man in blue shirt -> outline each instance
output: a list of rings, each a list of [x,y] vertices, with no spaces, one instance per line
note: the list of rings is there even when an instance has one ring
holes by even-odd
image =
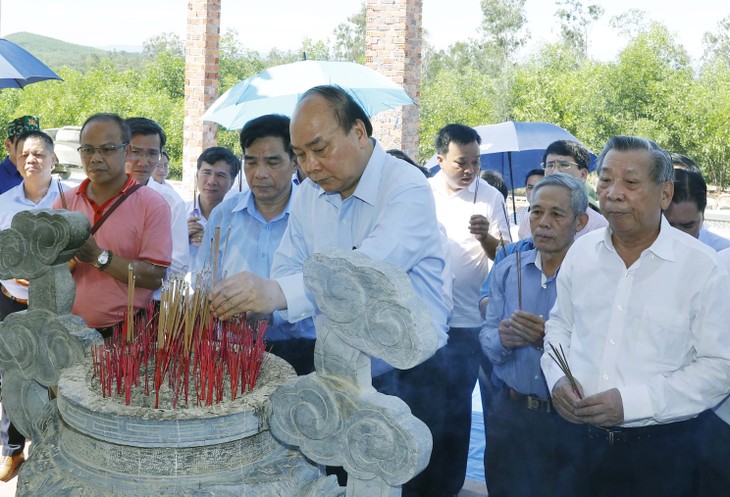
[[[304,285],[302,270],[304,261],[311,255],[332,248],[358,250],[374,259],[389,262],[403,269],[412,281],[416,295],[430,308],[433,323],[441,345],[446,343],[446,323],[449,312],[443,294],[442,272],[445,262],[432,193],[423,175],[409,164],[387,154],[371,136],[372,126],[366,114],[346,92],[334,86],[321,86],[310,89],[303,94],[294,112],[291,125],[293,151],[309,179],[301,184],[292,204],[290,220],[280,246],[275,255],[270,280],[249,272],[240,273],[225,280],[211,290],[211,306],[217,317],[225,320],[247,311],[263,313],[286,309],[290,321],[297,321],[316,314],[314,298]]]
[[[406,162],[389,155],[372,137],[372,124],[363,109],[343,89],[333,86],[317,86],[304,93],[296,106],[291,123],[292,147],[299,163],[309,178],[300,185],[292,201],[291,216],[280,246],[275,255],[270,280],[250,272],[240,273],[225,280],[211,290],[211,308],[220,319],[227,319],[247,311],[268,313],[277,310],[286,310],[288,320],[294,322],[312,316],[316,322],[321,318],[312,295],[305,286],[302,273],[304,261],[313,254],[331,249],[356,250],[374,259],[391,263],[405,271],[413,285],[415,294],[428,306],[439,346],[446,345],[448,309],[443,291],[443,269],[446,263],[431,189],[421,172]],[[414,386],[398,380],[396,371],[382,361],[373,359],[371,366],[374,387],[380,392],[399,395],[408,405],[409,397],[401,394]]]
[[[5,158],[0,165],[0,195],[21,183],[23,177],[17,169],[16,148],[18,137],[25,133],[32,131],[40,131],[38,118],[33,116],[24,116],[11,121],[6,127],[7,137],[4,143],[7,153]]]
[[[493,268],[486,320],[480,335],[482,348],[493,365],[495,391],[487,417],[485,461],[485,474],[490,497],[546,495],[560,495],[560,489],[555,487],[558,470],[569,466],[570,447],[560,440],[556,426],[565,422],[552,407],[548,390],[541,369],[545,323],[556,298],[555,280],[561,264],[578,231],[586,225],[588,199],[582,184],[573,177],[560,173],[541,179],[534,187],[530,215],[530,225],[536,248],[510,255]]]
[[[225,200],[213,209],[208,219],[196,263],[196,269],[201,270],[211,259],[211,244],[216,226],[220,228],[220,241],[218,253],[219,273],[224,279],[247,271],[264,278],[269,278],[275,251],[279,246],[290,216],[291,199],[296,187],[291,180],[297,166],[290,144],[289,118],[282,115],[267,115],[249,121],[243,128],[239,137],[243,153],[243,169],[249,189]],[[276,311],[265,334],[268,347],[272,353],[288,361],[300,376],[314,371],[314,347],[316,337],[311,317],[292,324],[283,319]]]

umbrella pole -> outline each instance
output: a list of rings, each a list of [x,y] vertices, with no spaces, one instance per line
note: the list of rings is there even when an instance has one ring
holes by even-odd
[[[513,207],[513,214],[515,225],[517,224],[516,211],[516,206],[514,188],[514,178],[513,174],[512,161],[511,152],[508,152],[508,165],[510,174],[511,188],[511,196]]]

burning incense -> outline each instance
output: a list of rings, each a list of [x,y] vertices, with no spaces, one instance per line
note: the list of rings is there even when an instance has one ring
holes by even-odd
[[[67,210],[68,208],[62,184],[60,180],[57,180],[57,185],[60,197],[61,205],[63,209]]]
[[[553,353],[547,353],[559,367],[568,380],[574,393],[578,396],[579,399],[584,399],[578,388],[577,383],[570,369],[567,359],[563,350],[562,345],[560,345],[560,352],[550,343],[550,347]]]

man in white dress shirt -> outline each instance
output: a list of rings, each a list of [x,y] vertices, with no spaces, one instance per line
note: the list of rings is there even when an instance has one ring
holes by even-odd
[[[578,239],[564,259],[557,281],[557,299],[546,326],[545,351],[541,363],[556,410],[573,424],[564,438],[576,444],[580,453],[566,478],[560,480],[564,495],[589,496],[639,495],[643,496],[691,496],[697,464],[697,415],[721,401],[730,390],[730,334],[726,331],[730,318],[730,277],[718,261],[715,251],[690,236],[671,227],[661,212],[669,206],[673,192],[673,168],[668,154],[651,141],[641,138],[617,136],[609,140],[598,159],[598,192],[601,210],[610,225]],[[550,356],[555,354],[551,346],[563,349],[576,382],[574,386]]]

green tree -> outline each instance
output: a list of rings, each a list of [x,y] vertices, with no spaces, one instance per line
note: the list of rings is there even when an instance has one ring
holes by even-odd
[[[336,60],[358,62],[356,63],[365,64],[365,42],[366,20],[366,3],[362,2],[360,10],[348,18],[346,22],[339,24],[334,31],[334,42],[332,47],[333,59]]]
[[[585,57],[588,57],[588,49],[589,45],[588,32],[589,26],[603,15],[604,9],[598,4],[585,5],[579,0],[558,0],[556,4],[560,7],[556,10],[555,14],[560,22],[562,35],[564,42],[575,49]]]
[[[705,49],[703,57],[706,61],[711,61],[719,59],[730,65],[730,16],[727,16],[718,23],[718,28],[717,32],[708,32],[703,35],[703,42]]]

